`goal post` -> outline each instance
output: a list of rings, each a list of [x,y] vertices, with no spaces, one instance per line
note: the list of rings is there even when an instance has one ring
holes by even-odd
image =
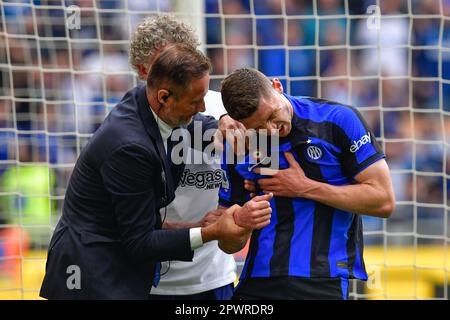
[[[198,36],[201,41],[201,49],[204,50],[205,41],[205,21],[204,17],[205,11],[205,6],[204,1],[190,1],[176,0],[175,3],[175,12],[180,14],[177,17],[190,25],[195,29]]]

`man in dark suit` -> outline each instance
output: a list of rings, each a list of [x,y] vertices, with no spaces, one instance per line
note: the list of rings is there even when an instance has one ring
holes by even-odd
[[[63,214],[57,226],[49,246],[45,277],[41,289],[40,296],[51,299],[147,299],[152,283],[157,282],[159,261],[172,260],[191,261],[195,249],[212,240],[219,240],[219,246],[229,254],[242,248],[252,231],[239,227],[234,223],[233,214],[237,207],[230,208],[214,224],[201,228],[170,230],[161,230],[162,220],[159,209],[168,205],[173,199],[183,165],[174,165],[165,154],[170,133],[165,129],[188,125],[194,119],[203,122],[203,131],[218,126],[214,118],[197,115],[204,110],[203,98],[208,90],[210,63],[200,51],[184,45],[167,46],[154,61],[147,86],[137,87],[128,92],[108,116],[81,153],[73,172],[66,193]],[[269,202],[262,199],[257,202],[253,200],[254,213],[268,214]]]

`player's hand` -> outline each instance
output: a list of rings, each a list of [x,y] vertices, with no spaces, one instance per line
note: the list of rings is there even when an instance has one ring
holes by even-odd
[[[250,180],[244,180],[244,187],[248,192],[249,190],[251,198],[255,197],[256,195],[256,185],[254,181]]]
[[[209,212],[199,221],[198,225],[201,227],[205,227],[214,223],[218,220],[224,211],[225,210],[221,210],[217,209]]]
[[[233,148],[233,150],[236,154],[241,155],[245,154],[245,150],[246,142],[245,133],[246,129],[244,125],[240,122],[233,119],[229,116],[225,114],[219,121],[218,129],[214,136],[214,144],[216,152],[223,152],[223,142],[225,138]]]
[[[281,170],[275,170],[267,168],[258,168],[253,171],[256,173],[273,176],[271,178],[259,179],[257,182],[264,193],[271,193],[275,196],[290,197],[292,198],[297,197],[303,197],[306,192],[311,189],[312,180],[307,177],[306,176],[303,170],[290,152],[284,152],[285,156],[290,166],[289,168]]]
[[[252,230],[250,229],[243,228],[235,224],[234,217],[235,211],[241,207],[237,205],[235,205],[225,210],[216,223],[218,235],[217,237],[218,241],[219,248],[226,253],[231,254],[235,253],[241,250],[245,245],[251,235]]]
[[[245,228],[252,229],[260,229],[270,224],[270,220],[272,211],[269,200],[270,201],[274,195],[270,194],[265,195],[257,196],[251,200],[245,203],[243,207],[238,207],[234,213],[234,219],[237,225]]]

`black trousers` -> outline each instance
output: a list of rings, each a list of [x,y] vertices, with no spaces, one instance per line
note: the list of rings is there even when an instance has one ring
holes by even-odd
[[[214,289],[200,293],[191,295],[155,295],[149,294],[149,300],[231,300],[233,293],[234,287],[233,283]]]
[[[261,278],[250,278],[241,280],[235,291],[233,300],[348,300],[348,279],[334,278],[313,278],[291,277],[287,276],[285,277]]]

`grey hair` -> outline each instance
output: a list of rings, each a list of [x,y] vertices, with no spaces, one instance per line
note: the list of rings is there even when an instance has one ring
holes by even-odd
[[[167,45],[180,43],[197,48],[200,44],[199,40],[192,27],[186,24],[170,15],[158,15],[158,16],[146,18],[143,22],[138,25],[130,43],[129,52],[129,61],[134,70],[140,75],[138,70],[137,65],[143,65],[147,67],[150,57],[153,59],[157,53]]]

